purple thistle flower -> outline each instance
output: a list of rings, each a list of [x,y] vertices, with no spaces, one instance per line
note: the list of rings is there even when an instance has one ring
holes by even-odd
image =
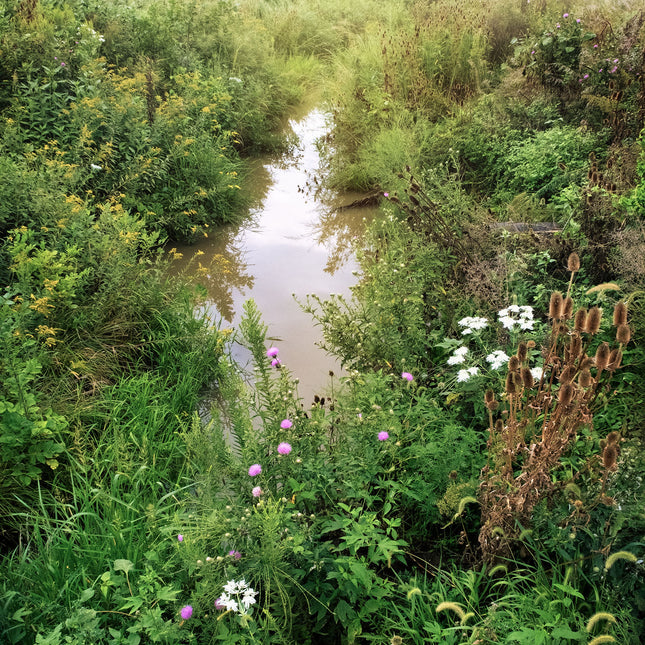
[[[280,367],[281,363],[280,359],[276,358],[274,358],[271,362],[271,366],[275,368],[276,368]]]
[[[253,464],[249,469],[248,472],[249,476],[255,476],[259,475],[262,471],[261,465],[257,464]]]
[[[577,18],[579,19],[576,19],[576,23],[580,24],[581,23],[581,19]]]
[[[285,419],[281,422],[280,427],[283,429],[289,429],[292,427],[293,423],[292,421],[288,419]]]
[[[377,436],[379,441],[384,441],[388,439],[389,439],[389,433],[385,431],[380,431]]]
[[[389,193],[388,192],[384,192],[383,194],[385,198],[389,197]]]
[[[279,351],[277,347],[272,347],[267,350],[266,354],[268,358],[274,358],[278,355]]]
[[[589,78],[589,74],[585,74],[583,77],[584,80],[585,78],[585,80]]]
[[[65,67],[66,64],[63,62],[61,62],[61,67]]]
[[[181,609],[180,616],[181,614],[182,619],[187,620],[191,618],[193,613],[193,609],[192,606],[188,605]]]
[[[279,454],[284,455],[288,455],[292,450],[292,448],[290,444],[286,442],[281,442],[278,446],[277,450]]]
[[[182,534],[178,534],[177,537],[178,542],[183,542],[183,538],[184,539]]]
[[[563,18],[568,18],[569,14],[568,13],[564,13],[563,16]]]
[[[401,377],[409,382],[413,381],[413,377],[414,378],[411,373],[407,372],[402,372]]]
[[[242,556],[242,555],[239,551],[235,550],[230,550],[228,553],[228,555],[232,557],[236,560],[239,560]]]
[[[598,48],[598,44],[594,44],[593,48],[596,49]]]

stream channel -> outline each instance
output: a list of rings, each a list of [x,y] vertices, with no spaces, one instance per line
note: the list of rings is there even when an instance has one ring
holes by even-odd
[[[358,268],[352,249],[353,244],[362,237],[366,226],[376,213],[376,207],[337,208],[365,196],[353,193],[320,194],[317,177],[321,170],[321,157],[317,143],[328,133],[325,115],[320,109],[314,109],[289,119],[286,133],[295,135],[297,141],[286,154],[258,157],[244,186],[252,193],[254,206],[241,224],[223,226],[196,244],[176,248],[184,256],[173,263],[173,273],[181,273],[207,289],[206,312],[220,328],[237,327],[242,316],[244,301],[253,298],[268,329],[266,342],[279,348],[279,359],[299,381],[298,393],[307,408],[315,394],[324,395],[329,385],[329,371],[341,373],[339,362],[316,345],[322,336],[310,315],[301,310],[293,296],[303,301],[309,293],[325,298],[333,293],[349,295],[351,286],[356,282],[355,272]],[[231,350],[232,357],[243,368],[248,368],[250,353],[235,342]],[[200,262],[207,272],[198,272]]]

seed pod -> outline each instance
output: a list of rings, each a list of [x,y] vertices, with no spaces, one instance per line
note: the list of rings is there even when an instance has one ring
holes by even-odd
[[[618,455],[616,447],[614,444],[607,444],[603,452],[603,465],[605,469],[610,470],[614,468]]]
[[[529,389],[533,388],[534,382],[533,377],[530,369],[524,366],[521,370],[521,377],[524,388]]]
[[[602,342],[598,347],[596,351],[595,358],[595,363],[598,370],[604,370],[609,363],[610,351],[609,346],[607,342]]]
[[[495,423],[495,429],[496,433],[500,434],[503,432],[504,428],[504,424],[502,419],[497,419]]]
[[[568,320],[572,318],[573,312],[573,301],[570,297],[566,297],[563,301],[562,316],[564,320]]]
[[[575,331],[580,332],[584,331],[586,327],[587,311],[585,308],[580,308],[576,313],[574,319],[574,327]]]
[[[623,345],[627,344],[630,340],[631,334],[629,326],[626,324],[621,324],[618,328],[616,334],[616,341]]]
[[[579,369],[583,370],[585,369],[589,369],[595,365],[594,359],[590,357],[585,355],[580,361],[579,364]]]
[[[580,259],[577,253],[573,252],[568,256],[568,270],[571,272],[575,272],[579,271],[580,267]]]
[[[626,324],[627,320],[627,305],[623,301],[619,301],[615,306],[613,316],[613,325],[617,327],[622,324]]]
[[[519,358],[515,355],[514,355],[512,356],[511,356],[508,362],[508,367],[509,371],[513,372],[517,372],[519,370],[520,364]]]
[[[561,317],[562,303],[563,301],[561,292],[553,292],[550,299],[549,308],[549,317],[555,320],[559,320]]]
[[[578,383],[581,387],[586,388],[590,386],[593,380],[590,371],[587,369],[580,372],[578,379]]]
[[[488,404],[495,400],[495,394],[493,390],[488,388],[485,392],[484,400],[486,404]]]
[[[563,369],[559,375],[558,379],[559,379],[560,383],[565,384],[570,383],[575,375],[576,371],[576,367],[569,365]]]
[[[585,331],[590,334],[595,334],[599,332],[602,315],[602,311],[599,307],[595,306],[590,309],[590,310],[587,316]]]
[[[558,395],[558,399],[560,404],[565,407],[569,406],[573,398],[574,392],[574,388],[571,383],[567,383],[560,388]]]
[[[622,351],[619,347],[611,351],[609,359],[609,363],[607,367],[608,370],[613,371],[619,368],[621,364],[622,358]]]
[[[528,351],[527,344],[523,341],[519,343],[517,352],[517,356],[520,362],[524,362],[526,360]]]
[[[517,387],[516,373],[512,371],[508,371],[506,379],[505,388],[506,394],[510,396],[515,395]]]
[[[569,353],[571,360],[575,360],[579,355],[582,348],[582,341],[579,335],[574,333],[575,334],[571,336],[569,346]]]
[[[620,440],[620,433],[616,431],[612,431],[607,435],[606,439],[607,443],[613,443],[617,444]]]

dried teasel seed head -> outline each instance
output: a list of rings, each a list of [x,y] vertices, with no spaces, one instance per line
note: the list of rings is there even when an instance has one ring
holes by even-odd
[[[494,401],[495,401],[495,394],[493,390],[491,389],[486,389],[484,399],[486,404],[488,404]]]
[[[563,298],[561,292],[553,292],[550,299],[549,308],[549,317],[555,320],[559,320],[561,318]]]
[[[573,312],[573,301],[570,297],[566,297],[563,301],[562,312],[562,317],[564,320],[568,320],[572,318]]]
[[[571,336],[569,345],[568,350],[569,348],[569,354],[572,360],[578,357],[582,348],[582,341],[579,335],[574,332],[574,335]]]
[[[560,383],[564,384],[571,383],[576,372],[576,368],[570,365],[565,367],[559,375],[559,379]]]
[[[518,346],[517,352],[517,356],[520,362],[524,362],[526,360],[528,351],[527,344],[524,342],[520,342]]]
[[[506,378],[505,389],[507,395],[512,396],[516,394],[517,388],[517,377],[515,371],[509,371]]]
[[[615,305],[613,316],[613,325],[617,327],[627,322],[627,306],[622,300]]]
[[[580,259],[577,253],[573,252],[569,255],[567,264],[569,272],[575,272],[579,271],[580,267]]]
[[[579,364],[579,369],[583,370],[585,369],[589,369],[594,366],[594,359],[590,357],[585,355],[581,360]]]
[[[616,341],[623,345],[627,344],[630,340],[631,336],[630,327],[626,324],[622,324],[618,326],[616,334]]]
[[[602,439],[599,441],[599,445],[601,452],[604,451],[604,450],[608,443],[606,439]]]
[[[591,372],[587,369],[580,372],[578,379],[578,384],[584,388],[588,388],[591,384],[593,380]]]
[[[596,351],[595,358],[595,363],[598,370],[604,370],[609,365],[610,350],[609,346],[607,342],[602,342],[598,347]]]
[[[560,388],[558,395],[558,399],[560,404],[565,407],[569,406],[573,398],[575,391],[573,386],[571,383],[567,383]]]
[[[586,327],[587,311],[585,308],[580,308],[576,313],[574,319],[574,327],[575,331],[581,332],[585,330]]]
[[[495,423],[495,431],[499,434],[503,431],[504,427],[504,424],[502,419],[497,419]]]
[[[619,347],[611,351],[609,359],[609,363],[606,369],[613,371],[619,368],[621,364],[622,358],[622,351]]]
[[[610,470],[614,468],[616,464],[618,453],[615,444],[608,443],[603,451],[602,457],[603,459],[603,465],[605,469]]]
[[[606,439],[607,443],[615,443],[615,444],[619,443],[620,439],[621,439],[620,434],[620,433],[616,431],[612,431],[607,435]]]
[[[530,340],[526,343],[528,349],[532,349],[535,348],[536,344],[535,341],[531,340]]]
[[[587,317],[585,328],[585,331],[590,334],[595,334],[599,332],[602,315],[602,311],[599,307],[595,306],[589,310]]]
[[[520,366],[520,362],[519,358],[515,355],[514,355],[512,356],[511,356],[508,362],[508,369],[512,372],[516,372],[518,371]]]
[[[530,369],[524,366],[521,370],[521,377],[523,385],[527,390],[533,387],[534,383],[533,377]]]

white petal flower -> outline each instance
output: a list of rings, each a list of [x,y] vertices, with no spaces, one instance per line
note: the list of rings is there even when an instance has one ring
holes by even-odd
[[[507,317],[509,314],[509,310],[507,309],[503,309],[498,312],[498,317],[501,318]]]
[[[535,321],[531,320],[520,320],[519,323],[521,329],[524,330],[533,330],[534,324]]]
[[[458,371],[457,376],[457,382],[463,382],[468,381],[471,375],[467,369],[463,369]]]
[[[464,346],[460,346],[460,347],[456,349],[453,353],[455,355],[461,356],[465,356],[468,352],[468,347]]]
[[[471,367],[467,369],[468,373],[473,376],[477,375],[479,372],[479,368],[477,367]]]
[[[468,335],[473,333],[473,330],[469,327],[463,330],[462,331],[462,335]]]
[[[535,367],[530,370],[534,380],[539,380],[542,378],[544,371],[542,367]]]
[[[221,604],[222,602],[228,611],[238,612],[239,610],[238,602],[236,600],[230,599],[228,601],[224,602],[220,600]]]
[[[499,322],[502,323],[503,327],[507,329],[513,329],[514,326],[516,322],[516,320],[508,316],[499,319]]]
[[[228,594],[236,593],[237,591],[237,582],[233,580],[229,581],[228,581],[226,585],[224,585],[224,591]]]
[[[520,307],[517,305],[511,305],[508,307],[508,311],[511,313],[519,313],[520,311]]]
[[[465,360],[465,356],[461,355],[453,355],[447,360],[447,364],[450,365],[454,365],[463,363]]]
[[[524,318],[531,319],[533,318],[533,307],[529,306],[520,306],[521,311],[520,314],[520,318]]]

